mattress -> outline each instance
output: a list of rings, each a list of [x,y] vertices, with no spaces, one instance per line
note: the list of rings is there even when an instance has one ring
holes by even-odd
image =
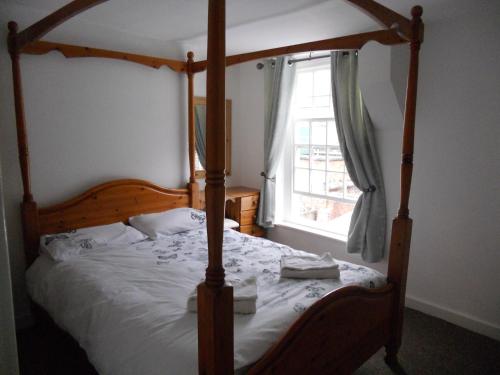
[[[46,255],[41,255],[27,271],[27,287],[31,298],[48,312],[59,327],[71,334],[86,352],[90,361],[101,375],[132,375],[197,374],[197,316],[186,309],[188,296],[204,277],[207,260],[207,236],[205,230],[192,230],[155,241],[147,240],[126,247],[105,246],[92,249],[64,262],[54,262]],[[370,268],[339,261],[340,278],[325,280],[300,280],[280,278],[280,259],[282,255],[301,254],[301,251],[261,238],[254,237],[231,230],[224,230],[224,262],[227,278],[240,278],[250,274],[256,276],[258,288],[257,311],[254,315],[234,315],[234,342],[235,370],[242,369],[258,360],[264,353],[308,307],[328,292],[347,285],[358,285],[370,288],[382,287],[386,282],[385,276]]]

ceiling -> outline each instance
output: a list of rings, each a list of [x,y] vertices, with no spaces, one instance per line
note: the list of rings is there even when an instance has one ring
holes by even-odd
[[[139,53],[165,51],[179,55],[193,49],[198,57],[205,55],[207,20],[207,0],[110,0],[79,15],[60,26],[46,36],[47,40],[85,44],[98,47],[135,50]],[[227,0],[227,54],[232,54],[334,37],[378,28],[375,22],[358,10],[341,0]],[[70,0],[3,0],[4,2],[33,11],[32,19],[26,19],[24,27],[66,4]],[[469,0],[417,0],[424,8],[425,19],[434,18],[453,8],[446,5],[471,1]],[[382,4],[387,6],[407,16],[415,0],[378,0]],[[148,43],[144,43],[145,37]]]

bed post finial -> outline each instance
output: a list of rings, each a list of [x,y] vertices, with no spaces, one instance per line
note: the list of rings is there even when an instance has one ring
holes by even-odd
[[[395,284],[395,291],[394,310],[392,322],[391,338],[386,347],[387,351],[386,362],[393,365],[397,360],[397,353],[401,345],[404,307],[409,258],[412,227],[412,220],[409,216],[409,200],[411,185],[413,165],[414,140],[418,74],[420,46],[423,40],[423,24],[421,18],[423,11],[422,7],[416,5],[412,10],[410,50],[410,61],[406,93],[402,150],[401,176],[400,183],[400,205],[397,217],[393,220],[388,269],[388,281]]]

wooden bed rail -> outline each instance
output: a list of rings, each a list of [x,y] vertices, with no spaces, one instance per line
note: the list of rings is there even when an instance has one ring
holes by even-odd
[[[359,49],[368,42],[375,41],[384,45],[394,45],[406,43],[408,42],[399,35],[396,30],[382,30],[334,38],[281,47],[252,52],[229,56],[226,59],[226,66],[229,66],[254,60],[297,53],[317,51],[328,50],[338,50]],[[195,72],[200,72],[205,70],[207,65],[207,60],[195,62],[193,68]]]
[[[186,72],[186,62],[182,61],[124,52],[80,46],[67,44],[44,41],[35,41],[24,46],[19,53],[36,55],[40,55],[48,53],[52,51],[58,51],[68,58],[98,57],[122,60],[136,63],[158,69],[164,65],[177,72]]]
[[[249,371],[249,375],[282,374],[349,374],[357,368],[389,340],[393,311],[391,307],[395,296],[393,285],[389,283],[386,287],[375,289],[369,289],[357,286],[348,286],[329,293],[306,310],[293,324],[284,335],[264,355]]]
[[[61,24],[84,11],[109,0],[74,0],[56,11],[27,28],[18,34],[15,39],[15,47],[18,51],[28,44],[39,39],[56,27]]]
[[[388,28],[397,30],[403,37],[409,41],[412,37],[410,20],[394,11],[372,0],[345,0],[361,10],[380,24]]]

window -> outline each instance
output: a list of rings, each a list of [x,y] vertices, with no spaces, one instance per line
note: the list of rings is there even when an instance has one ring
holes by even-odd
[[[293,97],[291,108],[291,120],[288,146],[283,163],[284,178],[283,183],[283,221],[342,235],[347,235],[351,214],[360,192],[354,185],[349,176],[340,150],[334,116],[331,92],[330,67],[324,60],[317,60],[298,64]]]

